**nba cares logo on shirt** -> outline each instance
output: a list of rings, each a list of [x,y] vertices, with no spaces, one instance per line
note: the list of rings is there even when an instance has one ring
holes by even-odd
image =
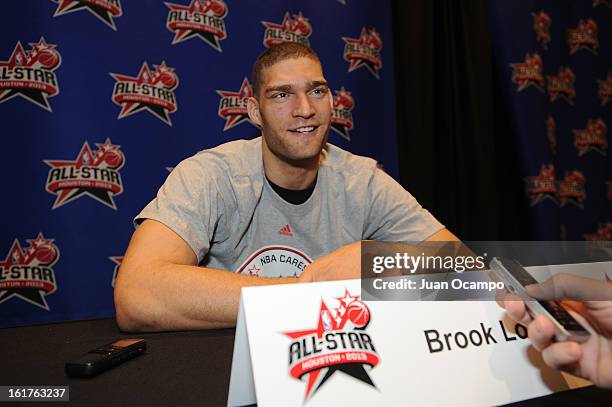
[[[359,295],[352,295],[345,289],[344,295],[335,298],[334,305],[337,306],[331,310],[322,299],[320,307],[317,327],[309,329],[287,332],[283,334],[291,339],[288,349],[289,373],[292,377],[306,383],[305,400],[309,399],[327,381],[332,378],[336,372],[341,372],[376,388],[369,375],[368,372],[377,366],[380,360],[371,337],[366,331],[371,319],[371,313],[366,304],[361,300]]]
[[[237,269],[237,273],[256,276],[277,277],[299,276],[303,271],[312,261],[309,256],[299,250],[292,247],[276,245],[278,246],[265,246],[251,254],[243,264]],[[287,230],[284,226],[282,229],[286,234]]]

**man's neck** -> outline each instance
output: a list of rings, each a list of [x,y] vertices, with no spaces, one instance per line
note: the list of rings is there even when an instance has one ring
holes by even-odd
[[[320,156],[312,159],[293,163],[287,162],[278,157],[269,149],[263,137],[262,138],[262,152],[265,176],[275,184],[283,188],[295,190],[301,190],[310,187],[315,181],[320,163]]]

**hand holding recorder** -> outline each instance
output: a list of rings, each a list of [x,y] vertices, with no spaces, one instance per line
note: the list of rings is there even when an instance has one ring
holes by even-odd
[[[530,297],[539,301],[526,301],[521,292],[513,291],[519,298],[502,301],[501,305],[506,309],[511,318],[528,326],[529,338],[535,348],[542,352],[544,362],[550,366],[584,378],[601,387],[612,389],[612,283],[566,274],[558,274],[540,284],[532,283],[524,284],[524,291]],[[553,315],[536,311],[533,304],[562,304],[556,300],[564,300],[563,304],[576,319],[569,320],[555,312],[554,305],[551,310]],[[502,278],[498,269],[516,267],[504,259],[494,259],[491,264],[491,269]],[[575,324],[577,319],[589,330],[586,334]],[[564,327],[565,334],[560,333],[559,324]]]

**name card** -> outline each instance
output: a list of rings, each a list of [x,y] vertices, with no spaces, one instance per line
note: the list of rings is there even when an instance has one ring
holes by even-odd
[[[526,327],[506,318],[505,311],[492,301],[361,301],[359,279],[321,283],[250,287],[242,290],[236,333],[228,402],[228,406],[242,406],[256,403],[260,406],[327,406],[336,404],[361,406],[432,405],[472,406],[505,404],[591,384],[587,381],[550,369],[543,362],[540,354],[529,345]],[[528,268],[537,279],[562,271],[602,279],[605,271],[610,269],[611,263],[587,264],[537,267]]]

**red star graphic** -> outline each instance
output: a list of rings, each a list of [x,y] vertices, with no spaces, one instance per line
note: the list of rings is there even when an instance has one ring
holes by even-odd
[[[327,313],[331,317],[331,313],[324,302],[322,300],[321,303],[317,328],[308,330],[288,332],[283,333],[291,339],[298,339],[316,332],[318,338],[321,338],[326,329],[325,330],[322,314]],[[314,370],[307,374],[308,378],[305,399],[308,399],[318,378],[321,372],[320,368],[319,370]],[[331,326],[327,330],[332,330],[341,329],[336,325],[335,318],[331,318]]]
[[[259,267],[258,269],[256,265],[253,265],[253,267],[249,269],[248,270],[249,275],[252,275],[259,276],[259,274],[261,270]]]

